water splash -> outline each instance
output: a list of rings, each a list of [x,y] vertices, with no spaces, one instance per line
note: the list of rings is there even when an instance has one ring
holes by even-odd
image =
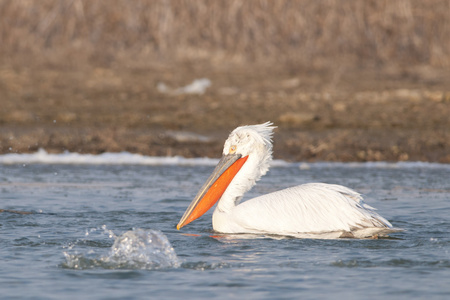
[[[180,264],[177,256],[166,236],[161,232],[157,230],[152,230],[136,229],[128,231],[118,237],[110,230],[103,226],[103,232],[111,238],[115,239],[113,244],[106,255],[98,255],[99,247],[95,250],[91,248],[81,253],[74,251],[75,245],[69,245],[69,251],[64,251],[65,261],[61,267],[73,269],[90,269],[94,268],[115,269],[148,269],[146,270],[179,267]],[[85,233],[89,235],[97,230],[95,229]],[[84,245],[89,244],[84,241]],[[77,244],[81,244],[80,240]]]
[[[116,239],[111,249],[110,256],[106,257],[104,261],[128,268],[142,268],[146,269],[151,268],[164,268],[178,266],[178,259],[174,250],[165,235],[158,231],[150,230],[146,231],[141,229],[138,229],[124,233]]]

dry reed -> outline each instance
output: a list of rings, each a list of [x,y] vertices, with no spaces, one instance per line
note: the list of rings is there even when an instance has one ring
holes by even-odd
[[[204,59],[221,63],[226,61],[249,62],[327,62],[345,59],[355,63],[367,62],[372,63],[426,64],[439,67],[450,67],[450,0],[396,0],[346,1],[326,0],[322,1],[264,0],[200,0],[196,1],[180,0],[97,0],[0,0],[0,54],[3,61],[41,61],[110,63],[123,60],[130,61],[187,60]]]

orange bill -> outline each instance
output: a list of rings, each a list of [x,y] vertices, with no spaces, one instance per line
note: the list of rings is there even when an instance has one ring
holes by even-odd
[[[216,167],[213,172],[200,190],[187,209],[180,221],[177,225],[177,229],[179,229],[200,217],[210,209],[221,197],[230,183],[246,161],[249,156],[242,157],[238,154],[229,154],[223,156]]]

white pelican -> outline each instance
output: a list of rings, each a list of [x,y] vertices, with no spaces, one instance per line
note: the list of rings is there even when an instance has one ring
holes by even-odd
[[[222,233],[251,233],[285,235],[289,236],[314,235],[319,237],[323,234],[328,237],[336,238],[340,237],[365,238],[383,236],[390,232],[396,231],[388,221],[377,213],[374,208],[364,203],[360,194],[346,187],[339,185],[320,183],[308,183],[257,197],[240,203],[244,193],[251,189],[255,184],[269,169],[269,164],[272,159],[272,138],[274,126],[270,121],[263,124],[248,126],[241,126],[232,131],[225,143],[223,151],[223,156],[213,172],[191,203],[177,225],[177,230],[198,218],[206,212],[218,201],[217,206],[212,217],[213,230]]]

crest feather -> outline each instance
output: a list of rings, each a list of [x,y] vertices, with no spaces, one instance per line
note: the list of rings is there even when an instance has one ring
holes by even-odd
[[[278,126],[273,126],[273,124],[270,120],[266,122],[261,124],[253,125],[247,125],[241,126],[236,128],[232,133],[235,133],[242,130],[252,130],[256,132],[263,140],[264,144],[269,145],[272,143],[273,131]]]

